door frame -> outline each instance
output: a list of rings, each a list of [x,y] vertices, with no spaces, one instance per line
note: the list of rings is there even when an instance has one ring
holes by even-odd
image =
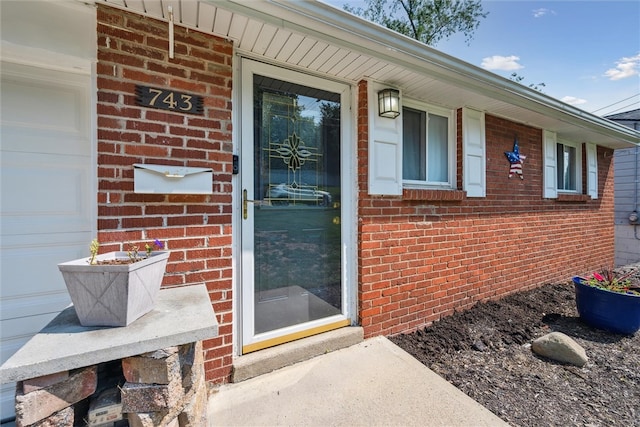
[[[235,257],[233,276],[234,302],[233,306],[234,332],[233,346],[235,356],[341,327],[357,324],[357,215],[356,148],[355,109],[355,93],[353,86],[347,83],[270,64],[244,56],[235,56],[233,100],[235,105],[233,117],[234,123],[234,154],[239,156],[239,173],[234,176],[233,207],[233,249],[239,256]],[[253,216],[245,221],[242,216],[242,192],[245,188],[253,194],[253,183],[243,183],[242,177],[244,168],[253,168],[253,147],[249,153],[243,153],[243,138],[246,134],[253,141],[253,113],[247,121],[243,111],[243,105],[253,106],[253,82],[252,77],[254,73],[260,74],[308,86],[317,86],[341,94],[341,236],[343,299],[344,313],[341,319],[328,322],[324,319],[309,323],[306,328],[296,327],[285,328],[277,333],[260,334],[258,341],[244,339],[248,335],[247,321],[253,322],[253,316],[247,316],[245,307],[254,293],[243,290],[243,258],[242,227],[253,227]],[[250,88],[246,92],[242,88]]]

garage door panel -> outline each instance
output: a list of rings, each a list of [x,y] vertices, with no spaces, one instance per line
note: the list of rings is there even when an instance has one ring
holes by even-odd
[[[54,318],[57,313],[46,313],[31,317],[28,322],[21,321],[21,319],[16,319],[10,322],[2,322],[0,346],[0,363],[3,363],[32,337],[36,333]],[[15,398],[15,383],[8,383],[0,385],[0,419],[8,418],[13,414]],[[4,330],[11,330],[11,335],[8,337]]]
[[[46,246],[40,246],[24,244],[20,245],[15,242],[3,242],[2,250],[3,254],[3,267],[0,274],[1,279],[0,316],[1,320],[24,317],[63,309],[70,301],[62,276],[57,267],[59,263],[83,257],[88,256],[88,242],[86,233],[77,233],[64,236],[70,240],[67,244],[60,242]],[[74,235],[78,241],[71,240]],[[5,243],[16,243],[13,245]]]
[[[10,175],[11,179],[2,179],[1,202],[3,207],[2,230],[3,236],[30,234],[40,234],[86,231],[92,230],[91,213],[87,200],[93,199],[90,187],[92,171],[90,161],[71,156],[61,156],[42,154],[10,153],[2,155],[2,172],[3,178]]]
[[[22,129],[14,127],[11,128],[3,127],[0,134],[2,139],[4,152],[40,153],[60,155],[85,156],[89,159],[89,154],[85,145],[87,136],[80,138],[75,134],[71,134],[61,133],[53,134],[49,131],[37,132],[32,129],[28,132],[24,132]]]
[[[62,153],[90,154],[90,148],[84,143],[90,131],[90,108],[87,93],[89,81],[86,76],[36,68],[3,62],[2,89],[2,125],[3,151],[47,152]]]
[[[36,333],[46,326],[58,313],[44,313],[33,317],[31,324],[23,322],[18,318],[3,323],[3,326],[9,327],[16,333],[9,337],[2,336],[0,354],[3,362],[16,352],[23,345]]]
[[[96,231],[96,173],[94,140],[92,136],[91,76],[36,67],[8,63],[3,61],[0,68],[2,74],[0,99],[2,110],[0,136],[2,143],[0,147],[0,251],[1,257],[0,280],[0,306],[1,358],[3,362],[71,302],[57,265],[62,262],[88,256],[88,246]],[[9,418],[13,412],[14,384],[4,384],[0,390],[0,418]]]
[[[6,320],[21,319],[25,317],[48,313],[57,314],[71,303],[69,295],[63,284],[63,289],[58,288],[50,293],[36,293],[32,295],[25,295],[18,298],[3,298],[0,302],[2,313],[0,320],[5,321]],[[39,331],[42,328],[34,327],[32,333]]]

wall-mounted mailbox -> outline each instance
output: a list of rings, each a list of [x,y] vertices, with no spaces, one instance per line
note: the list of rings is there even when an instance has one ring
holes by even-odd
[[[147,164],[134,164],[134,193],[141,193],[172,194],[212,194],[213,171],[209,168],[204,168]]]

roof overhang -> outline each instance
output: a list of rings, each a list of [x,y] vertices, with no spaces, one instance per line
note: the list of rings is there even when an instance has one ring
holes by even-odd
[[[240,53],[270,61],[288,67],[352,83],[365,79],[375,80],[402,90],[403,96],[450,108],[471,107],[487,113],[557,133],[558,137],[578,142],[588,142],[615,149],[640,145],[640,132],[572,106],[535,90],[462,61],[397,33],[319,1],[263,0],[175,0],[171,1],[147,0],[95,0],[100,2],[166,21],[166,5],[172,5],[176,24],[232,40]]]

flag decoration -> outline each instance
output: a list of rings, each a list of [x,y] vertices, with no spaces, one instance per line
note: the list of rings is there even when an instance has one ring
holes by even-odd
[[[526,156],[520,154],[518,140],[516,136],[514,143],[513,151],[509,151],[505,152],[506,157],[510,163],[510,168],[508,177],[511,178],[515,173],[523,180],[522,169],[523,162],[526,158]]]

